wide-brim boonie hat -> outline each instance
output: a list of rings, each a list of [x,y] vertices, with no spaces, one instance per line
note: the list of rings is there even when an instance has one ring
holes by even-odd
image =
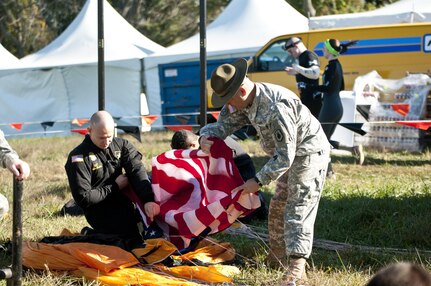
[[[222,106],[228,102],[238,91],[247,73],[247,62],[245,59],[241,58],[230,64],[225,64],[221,65],[212,73],[211,80],[211,87],[213,90],[211,101],[212,105],[217,108]]]

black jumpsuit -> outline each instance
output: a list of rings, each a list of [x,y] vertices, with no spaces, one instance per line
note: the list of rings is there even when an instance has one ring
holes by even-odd
[[[317,90],[323,93],[323,103],[322,108],[318,117],[319,121],[322,123],[322,127],[328,140],[330,139],[334,132],[337,124],[341,120],[343,113],[343,108],[342,103],[340,97],[340,91],[344,89],[344,83],[343,72],[342,67],[338,59],[334,59],[329,61],[328,65],[325,68],[322,78],[323,85],[318,85]],[[328,123],[336,123],[334,124],[326,124]]]
[[[76,202],[83,210],[88,223],[91,225],[96,232],[103,233],[126,235],[131,235],[135,236],[140,234],[137,225],[139,221],[134,205],[120,190],[115,180],[124,170],[128,178],[130,184],[140,199],[145,203],[150,201],[154,201],[154,195],[152,191],[151,184],[141,160],[142,156],[131,143],[126,140],[119,138],[114,138],[108,149],[101,149],[94,145],[89,136],[87,135],[83,142],[70,152],[65,167],[73,197]]]
[[[311,112],[317,119],[322,105],[322,103],[320,100],[315,100],[313,96],[319,83],[319,79],[311,79],[304,76],[298,73],[296,77],[297,86],[300,94],[301,101]],[[317,56],[313,51],[305,50],[298,58],[298,63],[300,67],[309,68],[313,66],[321,67]]]

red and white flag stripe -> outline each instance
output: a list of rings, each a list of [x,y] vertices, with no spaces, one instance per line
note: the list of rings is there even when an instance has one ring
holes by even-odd
[[[196,237],[208,227],[212,228],[210,234],[218,232],[230,226],[240,216],[246,214],[260,206],[260,200],[256,194],[242,194],[242,191],[231,193],[233,189],[243,184],[240,174],[232,159],[232,151],[222,140],[212,139],[216,141],[211,150],[211,156],[200,150],[172,150],[161,154],[152,160],[152,184],[156,202],[160,204],[161,212],[155,219],[158,224],[173,243],[180,249],[188,246],[191,238]]]

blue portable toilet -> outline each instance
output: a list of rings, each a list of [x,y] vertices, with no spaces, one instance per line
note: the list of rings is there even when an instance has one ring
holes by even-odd
[[[192,62],[184,62],[164,64],[159,65],[159,72],[161,99],[161,105],[163,120],[163,125],[197,125],[200,111],[200,61],[194,61]],[[224,63],[232,62],[234,59],[207,60],[207,80],[215,68]]]

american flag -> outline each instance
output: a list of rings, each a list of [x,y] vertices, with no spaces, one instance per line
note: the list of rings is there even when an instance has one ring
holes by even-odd
[[[158,225],[175,245],[180,249],[188,246],[192,238],[200,235],[207,227],[211,227],[210,235],[227,228],[239,217],[247,214],[260,206],[260,200],[256,194],[244,194],[240,191],[232,193],[233,189],[244,183],[237,168],[233,162],[233,152],[221,139],[211,139],[216,142],[212,146],[210,156],[199,150],[172,150],[161,154],[152,159],[152,185],[156,202],[160,204],[161,212],[155,219]],[[147,225],[151,222],[145,217]]]

